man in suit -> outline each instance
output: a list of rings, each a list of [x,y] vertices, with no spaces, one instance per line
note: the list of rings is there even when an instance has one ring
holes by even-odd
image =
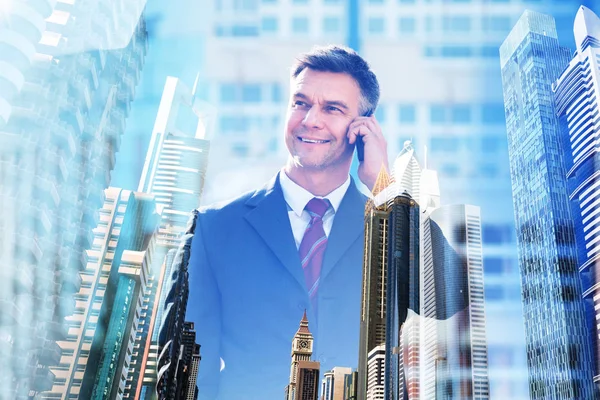
[[[198,383],[200,398],[233,400],[280,399],[289,380],[291,342],[305,309],[314,338],[313,359],[321,362],[322,371],[338,366],[357,367],[364,232],[364,206],[367,198],[357,188],[349,173],[357,140],[362,141],[364,148],[358,171],[359,179],[371,190],[381,168],[388,166],[386,141],[372,112],[376,109],[379,97],[379,85],[368,65],[358,54],[346,48],[331,46],[318,48],[299,56],[292,69],[289,104],[284,135],[289,158],[282,170],[262,188],[243,195],[232,201],[199,210],[189,263],[190,285],[187,319],[195,323],[202,356]]]

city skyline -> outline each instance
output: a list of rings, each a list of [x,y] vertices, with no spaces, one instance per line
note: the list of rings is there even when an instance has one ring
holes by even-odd
[[[149,99],[163,88],[156,56],[149,72],[146,52],[177,53],[147,38],[145,6],[154,12],[151,23],[160,25],[157,2],[81,1],[37,3],[26,16],[34,30],[8,23],[14,39],[0,35],[11,51],[0,56],[9,68],[0,70],[8,89],[0,92],[0,242],[3,248],[1,280],[0,346],[9,359],[0,370],[0,396],[56,396],[80,385],[79,378],[97,368],[106,384],[97,394],[122,389],[126,399],[141,389],[147,396],[156,383],[159,324],[169,320],[177,337],[186,338],[184,285],[175,285],[173,259],[193,208],[239,191],[277,170],[286,157],[276,133],[281,129],[287,91],[287,65],[294,55],[316,42],[337,41],[355,46],[377,69],[386,85],[377,115],[389,139],[390,155],[404,150],[408,138],[428,147],[422,174],[438,169],[439,185],[452,201],[480,204],[480,210],[461,209],[467,227],[470,218],[480,218],[481,266],[471,265],[477,296],[476,312],[447,329],[483,321],[488,384],[477,384],[493,396],[527,399],[527,357],[539,351],[527,339],[527,349],[521,346],[524,323],[530,330],[533,319],[522,317],[516,244],[525,238],[515,234],[509,182],[511,147],[506,151],[499,85],[482,81],[500,79],[497,54],[490,55],[528,4],[507,0],[505,10],[489,4],[476,16],[463,4],[449,4],[446,9],[423,2],[354,1],[346,3],[327,0],[263,1],[237,10],[232,2],[206,2],[208,24],[189,36],[187,46],[200,36],[199,51],[188,52],[189,62],[177,66],[194,88],[174,89],[173,99],[183,100],[185,110],[168,119],[176,121],[155,129],[140,129],[168,113],[153,108]],[[567,194],[557,213],[574,224],[559,224],[557,251],[569,261],[554,309],[563,298],[584,299],[581,311],[573,300],[574,315],[584,322],[576,347],[588,340],[592,352],[581,351],[581,360],[591,360],[593,378],[600,377],[595,269],[595,156],[589,154],[598,128],[592,113],[598,102],[597,17],[589,8],[572,13],[572,3],[538,4],[536,8],[557,16],[561,31],[575,27],[575,53],[560,49],[560,60],[551,61],[552,78],[544,77],[544,95],[556,98],[556,120],[550,125],[561,133],[558,148],[573,150],[551,153],[564,161],[565,188],[533,182],[532,199],[545,190]],[[109,304],[124,305],[122,314],[107,314],[86,333],[87,322],[80,324],[81,308],[91,289],[87,280],[99,266],[89,256],[106,201],[114,198],[112,181],[126,182],[121,165],[133,166],[127,173],[143,172],[137,191],[121,189],[134,198],[153,195],[162,221],[156,245],[124,253],[123,271],[104,294]],[[99,327],[124,340],[119,346],[92,348],[116,357],[118,367],[101,362],[84,372],[85,354],[71,353],[72,342],[85,343]],[[433,364],[419,358],[396,384],[423,396],[423,368],[442,376],[451,357],[441,354]],[[399,359],[424,351],[427,322],[418,322],[396,337]],[[413,199],[423,208],[439,208],[439,190],[415,188]],[[145,150],[132,154],[128,134],[133,128],[152,140],[144,163]],[[523,279],[523,302],[526,313],[541,291],[529,288],[531,280]],[[0,9],[0,23],[22,16],[20,8]],[[190,369],[202,367],[194,346],[185,349]],[[176,293],[171,310],[177,309],[177,318],[161,313],[169,293]],[[119,12],[125,17],[114,26],[134,34],[122,35],[106,27]],[[140,319],[130,317],[141,302],[150,306]],[[358,372],[344,375],[344,385],[356,385]],[[316,383],[318,389],[333,363],[328,360]],[[415,175],[412,170],[403,175],[403,187],[409,188]],[[568,379],[575,381],[590,372],[583,368]],[[150,290],[130,303],[129,296],[146,288]],[[170,165],[178,157],[182,168],[175,174]],[[590,101],[590,111],[576,107],[579,101]],[[123,352],[130,344],[139,351],[127,356]],[[139,106],[154,117],[140,118]],[[571,351],[556,350],[571,361]],[[573,85],[587,89],[572,95]],[[425,287],[423,275],[418,278],[421,292]],[[169,78],[166,87],[181,87]],[[558,171],[557,163],[548,162],[550,170]],[[541,391],[539,382],[533,389],[537,397]],[[90,36],[78,36],[90,26]],[[161,82],[148,90],[150,81]],[[476,90],[478,84],[491,90]],[[418,308],[424,312],[424,298]]]
[[[532,399],[558,398],[567,399],[594,398],[599,394],[593,386],[591,343],[583,305],[581,282],[578,271],[575,237],[576,224],[571,214],[566,178],[565,153],[555,106],[552,87],[570,61],[570,51],[559,44],[554,18],[549,15],[527,10],[521,17],[500,48],[500,59],[504,92],[517,240],[522,282],[522,296],[529,368],[530,395]]]

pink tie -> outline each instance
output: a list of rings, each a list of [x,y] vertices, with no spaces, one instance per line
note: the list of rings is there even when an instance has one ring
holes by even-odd
[[[324,199],[313,198],[307,204],[305,209],[311,217],[310,223],[305,231],[299,250],[300,258],[304,272],[306,285],[311,303],[316,309],[316,302],[320,275],[323,258],[327,242],[327,237],[324,231],[322,219],[330,204],[328,200]]]

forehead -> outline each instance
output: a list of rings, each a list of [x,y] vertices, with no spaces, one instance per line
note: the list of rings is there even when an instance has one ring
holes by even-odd
[[[291,92],[292,96],[299,93],[312,98],[317,96],[316,100],[356,102],[357,105],[360,98],[360,89],[358,84],[352,76],[345,73],[341,73],[318,71],[306,68],[296,77],[291,77]]]

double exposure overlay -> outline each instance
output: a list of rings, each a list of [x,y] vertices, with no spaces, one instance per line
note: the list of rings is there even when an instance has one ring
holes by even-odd
[[[600,399],[600,155],[600,2],[579,0],[0,0],[0,399],[256,399],[263,400]],[[339,64],[292,69],[316,46],[341,56]],[[348,141],[357,120],[385,139],[372,180],[365,171],[376,153],[364,130]],[[365,96],[364,82],[350,72],[361,70],[360,56],[378,81],[377,95]],[[332,150],[322,159],[310,158],[324,148]],[[317,175],[328,189],[318,193]]]

